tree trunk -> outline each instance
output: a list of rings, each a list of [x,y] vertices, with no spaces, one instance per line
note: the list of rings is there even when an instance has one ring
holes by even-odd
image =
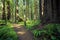
[[[38,7],[37,0],[34,0],[34,20],[39,19],[37,18],[38,14]]]
[[[18,11],[18,0],[14,1],[16,2],[15,9],[15,24],[16,22]]]
[[[42,22],[43,23],[49,23],[52,19],[52,5],[51,7],[52,3],[51,5],[51,0],[41,0],[41,6],[39,7],[43,7],[41,9],[42,13],[41,11],[40,15]]]
[[[2,0],[3,4],[3,9],[2,16],[2,20],[6,20],[5,8],[5,0]]]
[[[26,0],[26,16],[28,20],[29,18],[30,15],[29,14],[29,0]]]
[[[11,2],[7,1],[7,12],[8,10],[7,15],[7,20],[10,20],[11,16],[10,9],[10,3]]]

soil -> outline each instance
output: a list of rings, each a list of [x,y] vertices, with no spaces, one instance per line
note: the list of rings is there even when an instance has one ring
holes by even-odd
[[[23,26],[18,24],[13,24],[14,29],[18,36],[18,40],[34,40],[33,37],[32,33]]]

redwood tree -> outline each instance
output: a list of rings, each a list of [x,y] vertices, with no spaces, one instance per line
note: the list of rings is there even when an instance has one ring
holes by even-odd
[[[5,10],[5,0],[2,0],[3,6],[2,18],[2,20],[5,20],[6,19]]]
[[[10,1],[7,1],[7,12],[8,10],[7,15],[7,19],[9,20],[11,16],[10,9]]]

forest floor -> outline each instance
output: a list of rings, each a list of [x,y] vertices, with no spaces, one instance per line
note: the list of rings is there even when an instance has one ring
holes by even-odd
[[[17,40],[33,40],[33,36],[31,32],[27,30],[24,26],[17,24],[13,24],[14,30],[15,30],[17,34],[19,39]]]

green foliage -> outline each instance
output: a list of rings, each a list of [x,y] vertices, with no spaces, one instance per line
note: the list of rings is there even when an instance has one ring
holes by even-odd
[[[6,25],[0,26],[0,40],[17,40],[17,36],[10,24],[8,25]]]
[[[5,20],[0,20],[0,24],[5,24]]]
[[[37,21],[31,20],[29,20],[25,23],[27,24],[26,28],[28,29],[32,29],[35,28],[36,25],[40,24],[40,20],[35,20]]]
[[[10,20],[11,20],[11,22],[14,22],[15,21],[15,14],[17,9],[18,9],[18,14],[20,18],[24,19],[24,14],[27,17],[25,19],[31,20],[32,19],[33,20],[34,19],[34,14],[36,17],[37,20],[39,18],[39,2],[38,2],[39,0],[36,0],[36,4],[35,4],[35,1],[34,0],[26,0],[23,2],[23,0],[18,0],[18,2],[17,2],[17,0],[5,0],[5,12],[6,14],[5,14],[7,18],[7,13],[9,12],[7,11],[7,6],[8,6],[7,2],[9,1],[10,11],[9,11],[11,15],[11,19]],[[0,19],[2,19],[2,10],[4,5],[3,5],[3,3],[2,3],[3,0],[0,0],[0,3],[1,5],[0,5]],[[16,3],[18,3],[18,5]],[[37,7],[35,8],[35,6]],[[25,4],[25,5],[24,5]],[[2,5],[3,5],[3,6]],[[37,6],[36,5],[37,5]],[[24,11],[25,10],[25,11]],[[36,11],[35,10],[36,10]],[[17,15],[17,14],[16,15]],[[7,20],[7,19],[6,20]]]
[[[60,33],[60,24],[56,24],[58,32]]]
[[[24,22],[20,22],[17,24],[24,25]]]
[[[55,36],[51,36],[51,40],[56,40],[56,37]]]
[[[60,24],[50,24],[46,25],[44,29],[40,30],[36,30],[36,29],[31,32],[34,34],[35,38],[40,38],[42,40],[60,40]]]
[[[40,36],[42,32],[43,32],[45,31],[41,31],[37,29],[36,30],[32,30],[32,34],[33,33],[35,37],[39,37]]]

